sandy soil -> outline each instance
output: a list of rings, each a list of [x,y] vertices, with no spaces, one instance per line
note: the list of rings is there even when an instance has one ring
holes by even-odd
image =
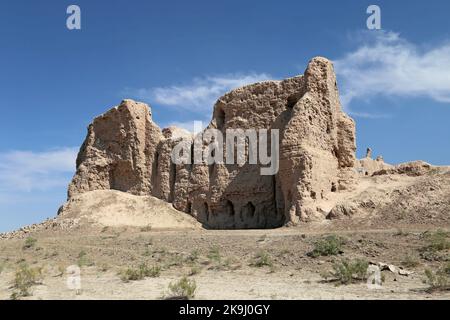
[[[161,299],[170,295],[168,286],[185,275],[196,282],[197,287],[195,299],[450,299],[450,291],[428,293],[424,290],[429,286],[423,283],[425,268],[438,269],[449,256],[449,251],[441,252],[442,260],[431,261],[420,256],[420,248],[426,245],[424,231],[437,229],[433,226],[412,226],[407,229],[345,231],[329,223],[271,230],[244,230],[228,231],[194,230],[160,231],[131,228],[122,228],[74,230],[67,232],[44,232],[32,236],[38,241],[28,249],[24,247],[25,239],[0,240],[0,263],[3,270],[0,274],[0,299],[9,299],[14,291],[14,275],[19,265],[25,261],[32,267],[43,267],[43,281],[30,289],[32,295],[24,299]],[[338,285],[334,282],[323,278],[323,274],[331,269],[334,260],[362,258],[368,261],[383,262],[401,266],[408,256],[417,261],[417,266],[406,268],[414,273],[408,276],[403,276],[387,271],[382,271],[385,281],[380,289],[369,289],[365,281],[347,285]],[[346,240],[339,255],[313,258],[307,255],[314,247],[315,242],[332,232]],[[158,277],[149,277],[136,281],[124,282],[119,274],[129,267],[135,268],[143,262],[151,266],[159,266],[163,269]],[[77,293],[67,287],[66,281],[69,276],[65,271],[69,265],[81,265],[81,291]],[[257,255],[262,252],[268,256],[271,266],[254,267]],[[192,276],[193,270],[199,273]]]
[[[447,269],[446,279],[450,284],[450,232],[440,232],[440,244],[432,252],[424,251],[438,229],[450,231],[450,172],[447,166],[416,177],[394,174],[360,178],[355,188],[334,194],[316,204],[325,213],[340,202],[350,214],[344,214],[335,220],[321,220],[294,227],[269,230],[205,230],[189,215],[175,210],[167,203],[152,197],[138,197],[116,191],[98,191],[86,193],[66,204],[58,218],[11,233],[0,235],[0,299],[9,299],[17,290],[15,276],[25,262],[29,268],[42,268],[42,281],[37,281],[29,289],[31,296],[20,298],[31,299],[160,299],[169,296],[169,285],[185,276],[196,282],[195,299],[450,299],[450,291],[427,291],[430,283],[424,283],[426,269],[434,271]],[[334,276],[328,276],[334,265],[344,259],[362,259],[367,262],[391,264],[413,272],[407,276],[386,270],[381,273],[385,280],[380,289],[370,289],[365,281],[338,286]],[[343,245],[334,255],[313,257],[308,255],[324,237],[333,234],[341,238]],[[123,275],[126,270],[136,272],[141,264],[161,270],[150,276],[134,281],[124,281]],[[81,269],[81,291],[76,292],[67,286],[67,279],[72,277],[66,268],[77,264]]]

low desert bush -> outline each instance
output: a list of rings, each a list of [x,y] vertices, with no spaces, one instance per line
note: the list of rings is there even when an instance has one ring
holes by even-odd
[[[353,260],[343,259],[333,264],[333,270],[331,273],[323,274],[322,275],[325,279],[332,278],[341,284],[348,284],[361,281],[365,281],[367,278],[367,271],[369,264],[366,260],[361,259],[357,259]]]
[[[179,280],[179,281],[172,283],[169,284],[169,299],[185,299],[185,300],[194,298],[196,289],[197,289],[196,282],[192,279],[186,278],[188,277],[184,277]]]
[[[429,269],[425,269],[425,276],[424,283],[426,283],[429,287],[427,290],[431,292],[436,291],[441,291],[450,290],[450,276],[448,272],[448,266],[447,266],[435,271],[435,272]]]
[[[422,238],[425,242],[424,246],[419,249],[420,255],[423,259],[430,261],[446,261],[448,258],[446,251],[450,249],[450,233],[442,230],[438,230],[435,232],[430,232],[428,231],[422,234]]]
[[[91,266],[95,264],[93,262],[89,260],[87,253],[83,250],[79,253],[78,257],[77,264],[80,268],[84,266]]]
[[[37,242],[37,239],[30,237],[28,237],[25,241],[25,242],[23,246],[24,251],[26,249],[30,249],[35,247]]]
[[[189,276],[193,276],[199,274],[201,272],[201,268],[197,266],[193,266],[193,268],[192,266],[189,272]]]
[[[424,240],[425,238],[426,244],[422,249],[422,251],[430,251],[432,252],[441,251],[445,250],[450,249],[450,241],[449,236],[450,236],[449,232],[444,231],[442,230],[438,230],[435,232],[425,232],[423,235]]]
[[[329,256],[336,255],[342,253],[342,246],[345,242],[344,239],[335,235],[331,235],[319,240],[314,243],[314,249],[308,253],[308,256],[313,257],[325,256]]]
[[[268,253],[264,251],[259,251],[254,257],[252,262],[251,265],[251,266],[258,267],[265,267],[263,266],[273,267],[273,263],[272,259]]]
[[[207,256],[209,260],[213,262],[220,263],[222,258],[220,253],[220,249],[216,246],[212,247],[211,247],[209,251],[208,256]]]
[[[446,274],[450,276],[450,262],[447,262],[447,263],[444,267],[443,269]]]
[[[165,269],[167,269],[173,267],[182,267],[184,264],[185,260],[183,256],[181,254],[175,253],[176,254],[171,254],[168,258],[168,259],[165,265]]]
[[[199,258],[199,251],[197,250],[193,250],[188,256],[186,259],[186,261],[188,264],[192,264],[197,262]]]
[[[145,263],[141,263],[137,268],[130,267],[124,270],[120,273],[120,276],[121,280],[125,282],[141,280],[147,277],[159,277],[161,272],[161,268],[160,266],[156,266],[148,267]]]
[[[18,298],[30,296],[31,294],[30,290],[33,285],[39,284],[42,280],[42,268],[33,268],[29,267],[27,263],[22,263],[16,271],[14,276],[13,287],[15,289],[11,297],[13,299],[18,299]]]

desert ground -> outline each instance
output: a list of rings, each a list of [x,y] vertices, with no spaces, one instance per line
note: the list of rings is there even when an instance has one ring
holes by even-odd
[[[338,193],[339,198],[319,205],[330,208],[337,202],[358,210],[353,215],[336,217],[274,229],[242,230],[207,230],[188,214],[176,211],[163,201],[152,197],[140,197],[109,190],[87,193],[67,203],[64,212],[55,219],[10,233],[0,234],[0,299],[167,299],[177,297],[196,299],[449,299],[450,260],[449,171],[447,167],[412,178],[401,173],[359,178],[358,186],[347,193]],[[380,269],[381,286],[374,288],[366,271],[369,265]],[[75,274],[80,271],[80,289],[67,283]],[[176,286],[183,277],[184,285]]]
[[[110,228],[81,230],[76,229],[65,232],[41,232],[25,238],[0,240],[0,299],[166,299],[171,297],[169,286],[185,276],[197,286],[193,299],[450,299],[450,290],[431,289],[425,273],[426,268],[435,271],[446,267],[448,272],[448,248],[442,250],[435,241],[450,241],[448,230],[437,226],[408,226],[391,229],[348,231],[332,221],[311,225],[270,230],[151,230],[147,228]],[[355,279],[349,284],[337,282],[332,274],[333,264],[346,258],[352,261],[357,258],[368,262],[381,262],[401,267],[408,272],[406,276],[386,270],[382,271],[383,284],[377,289],[369,289],[366,280]],[[40,277],[29,288],[29,294],[17,297],[18,289],[15,285],[18,271],[25,262],[30,270],[41,268]],[[325,256],[311,254],[320,240],[329,239],[330,234],[343,241],[338,252]],[[78,265],[81,269],[81,290],[72,290],[67,285],[68,275],[66,271],[70,265]],[[135,280],[125,277],[126,270],[138,270],[143,263],[157,271]]]

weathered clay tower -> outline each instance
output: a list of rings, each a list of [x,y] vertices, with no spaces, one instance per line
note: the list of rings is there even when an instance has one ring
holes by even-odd
[[[172,203],[175,208],[190,214],[206,226],[212,228],[269,228],[297,222],[323,218],[323,214],[316,210],[314,203],[328,195],[350,187],[354,178],[355,152],[355,124],[341,109],[335,75],[331,62],[324,58],[317,57],[310,62],[304,75],[280,81],[266,81],[236,89],[219,98],[215,105],[212,119],[207,129],[217,129],[226,137],[228,129],[262,129],[279,131],[279,171],[273,175],[261,175],[262,164],[176,164],[171,161],[173,147],[181,142],[193,145],[196,138],[186,132],[173,127],[162,130],[152,122],[150,108],[145,104],[125,99],[121,104],[95,119],[89,127],[87,137],[81,148],[77,161],[77,171],[69,188],[69,197],[88,191],[102,189],[114,189],[138,195],[151,195]],[[228,147],[224,141],[223,150]],[[246,141],[246,151],[250,147]]]

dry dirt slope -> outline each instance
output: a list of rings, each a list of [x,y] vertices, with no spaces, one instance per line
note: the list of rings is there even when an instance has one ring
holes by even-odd
[[[199,299],[450,299],[449,291],[427,292],[428,284],[423,283],[425,269],[438,270],[449,256],[450,251],[439,251],[437,256],[424,256],[421,250],[428,245],[426,230],[411,229],[378,231],[350,232],[332,230],[332,222],[320,230],[310,230],[306,227],[284,228],[273,230],[230,230],[142,231],[134,229],[113,228],[95,232],[75,229],[63,232],[41,232],[33,236],[36,242],[27,248],[25,239],[0,240],[0,264],[3,270],[0,274],[0,299],[9,299],[16,290],[14,276],[25,261],[30,268],[42,268],[43,280],[29,288],[31,296],[22,299],[159,299],[169,295],[169,285],[186,276],[198,285],[194,298]],[[368,288],[366,281],[356,281],[352,284],[340,285],[331,278],[322,276],[333,271],[333,264],[344,259],[362,259],[366,261],[381,262],[403,267],[412,272],[408,277],[383,270],[384,283],[380,289],[374,290]],[[331,232],[344,240],[338,253],[327,256],[311,257],[308,253]],[[69,276],[65,269],[71,265],[80,265],[82,288],[78,295],[65,284]],[[124,281],[123,274],[128,270],[139,270],[141,264],[161,269],[158,273],[136,280]]]
[[[192,217],[176,210],[170,204],[166,202],[151,196],[137,196],[122,192],[113,190],[100,190],[87,192],[73,197],[60,209],[60,219],[79,219],[81,224],[93,224],[97,226],[116,227],[124,226],[137,227],[148,227],[156,229],[170,229],[199,228],[200,224]]]
[[[134,196],[116,191],[103,191],[87,193],[67,204],[57,219],[7,235],[0,242],[0,299],[8,299],[18,290],[14,286],[16,273],[25,262],[29,268],[42,268],[43,280],[30,287],[31,296],[21,298],[32,299],[159,299],[168,295],[169,285],[186,275],[198,285],[195,298],[202,299],[425,299],[450,299],[449,291],[426,292],[430,285],[424,282],[426,268],[434,272],[447,268],[450,260],[450,228],[449,213],[450,189],[448,168],[434,168],[424,173],[413,176],[405,174],[391,173],[360,178],[355,189],[338,193],[318,204],[327,216],[330,208],[343,208],[330,218],[293,227],[270,230],[204,230],[190,217],[171,208],[169,204],[151,197]],[[333,270],[333,265],[345,259],[362,259],[368,262],[381,262],[403,267],[413,273],[407,276],[382,271],[385,281],[379,290],[369,290],[365,281],[339,286],[323,277]],[[314,258],[308,255],[318,243],[332,233],[344,240],[338,253]],[[126,282],[121,279],[125,270],[138,270],[141,264],[161,269],[157,276]],[[81,266],[82,290],[78,295],[66,286],[68,275],[65,270],[70,265]]]

